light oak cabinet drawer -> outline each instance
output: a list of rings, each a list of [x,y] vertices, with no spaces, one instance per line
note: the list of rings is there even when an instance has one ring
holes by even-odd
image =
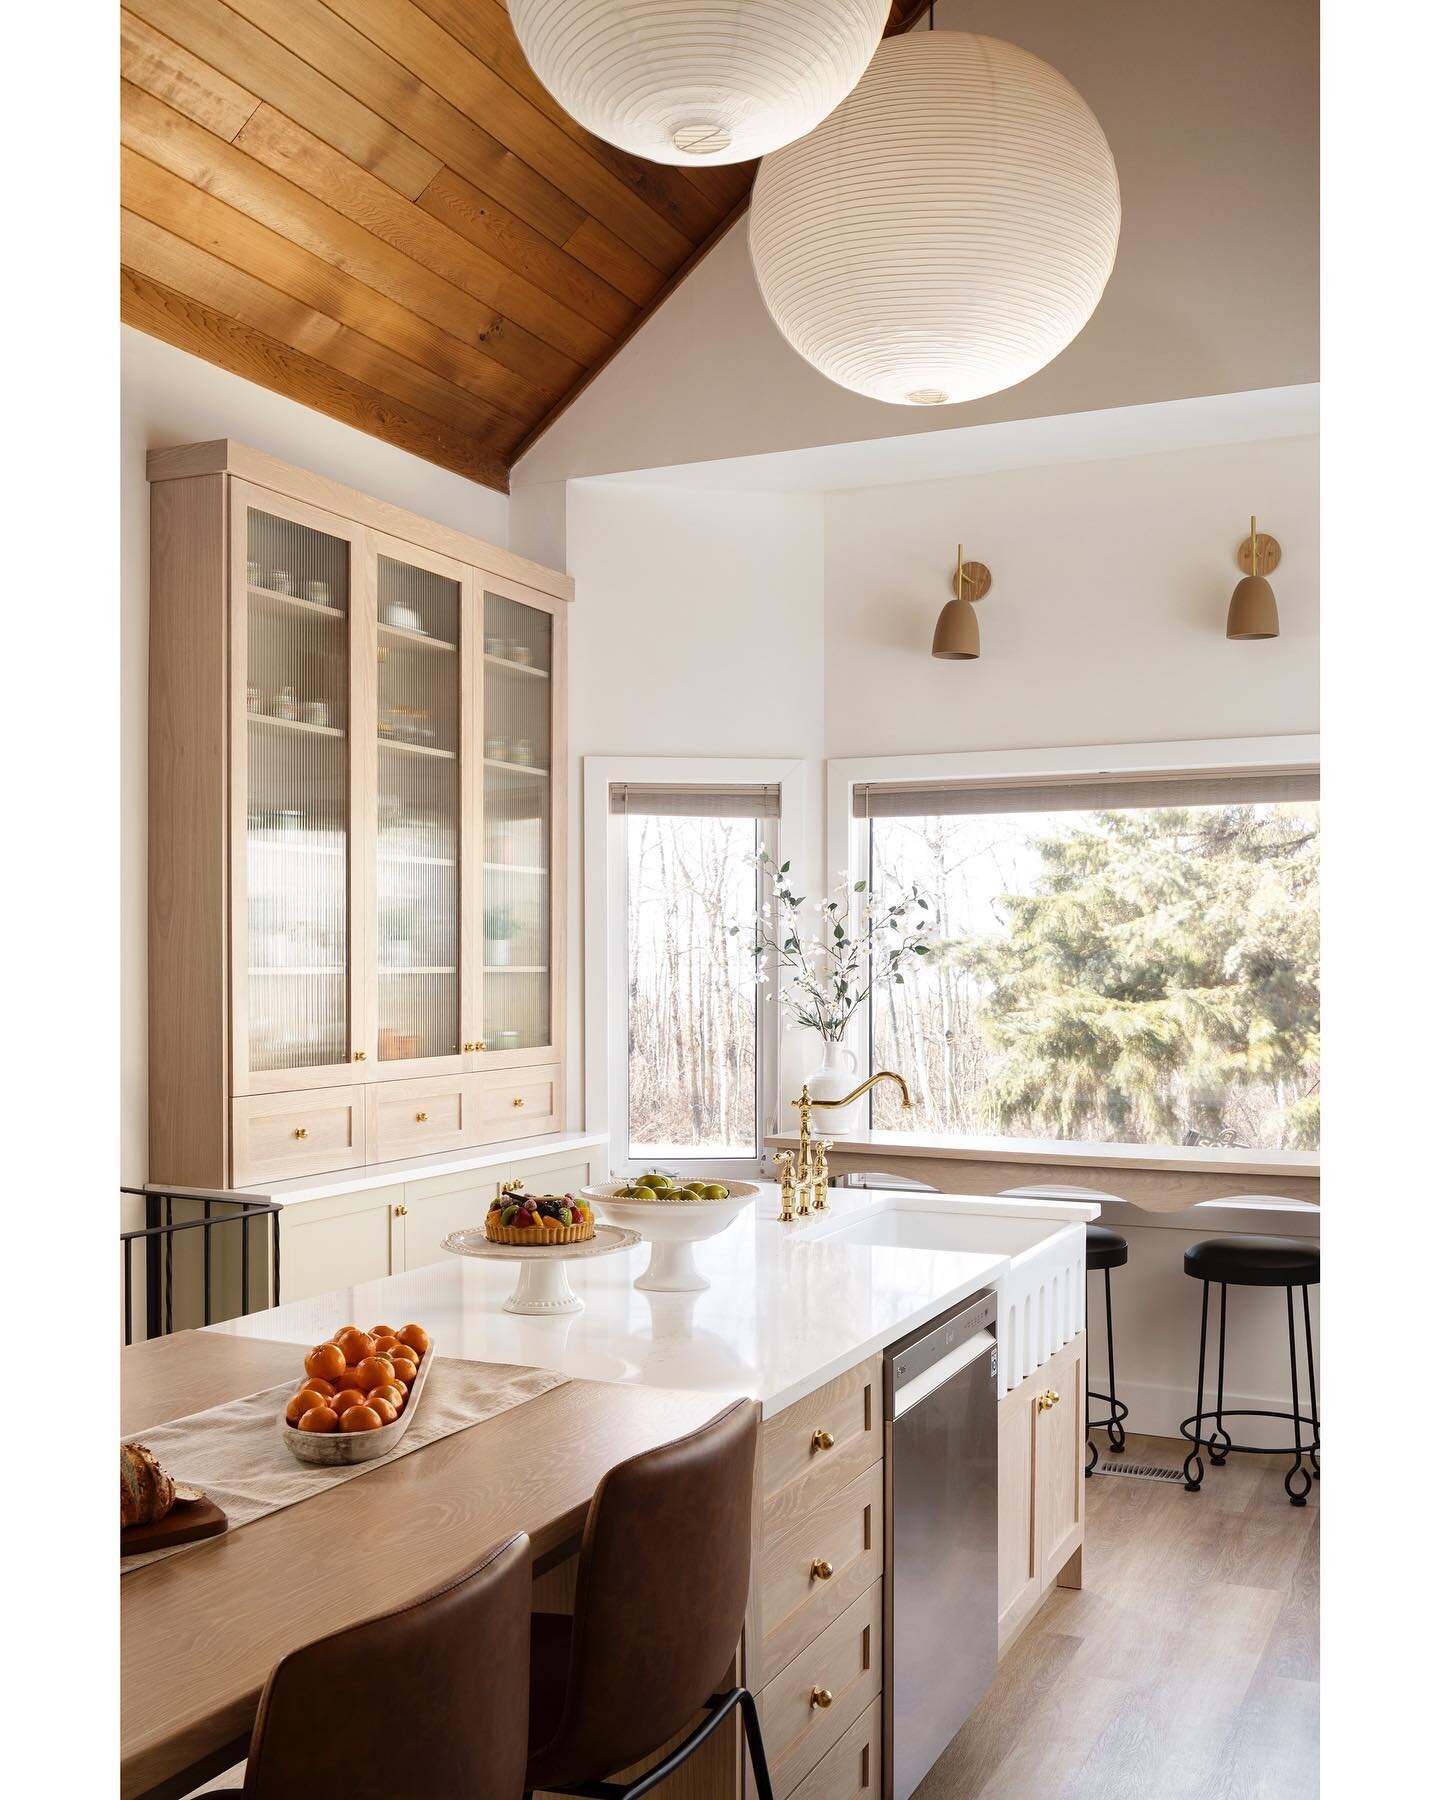
[[[883,1565],[883,1462],[876,1462],[860,1477],[824,1500],[803,1519],[766,1532],[759,1561],[760,1679],[762,1684],[786,1665],[881,1576]]]
[[[365,1162],[365,1089],[357,1087],[308,1090],[237,1098],[232,1101],[232,1135],[233,1185],[240,1186],[360,1166]]]
[[[793,1791],[792,1800],[872,1800],[881,1792],[882,1702],[877,1699]]]
[[[447,1077],[378,1082],[367,1089],[369,1160],[379,1162],[458,1149],[482,1143],[482,1077],[459,1075]]]
[[[877,1355],[846,1371],[765,1423],[762,1437],[763,1526],[767,1530],[810,1513],[824,1496],[845,1486],[882,1456],[881,1357]]]
[[[882,1583],[878,1581],[762,1689],[760,1711],[776,1800],[784,1800],[846,1733],[880,1694],[881,1678]]]
[[[483,1142],[494,1142],[557,1131],[559,1127],[560,1068],[559,1064],[533,1068],[488,1072],[481,1076],[480,1121]]]

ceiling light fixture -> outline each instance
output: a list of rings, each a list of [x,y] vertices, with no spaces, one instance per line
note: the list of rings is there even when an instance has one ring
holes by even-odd
[[[685,166],[739,162],[758,157],[807,133],[851,91],[874,54],[890,9],[888,0],[509,0],[510,16],[524,53],[542,84],[577,121],[606,142],[655,162]]]
[[[1234,588],[1228,609],[1226,636],[1232,640],[1257,640],[1274,639],[1279,635],[1277,601],[1267,577],[1278,567],[1281,556],[1280,546],[1274,537],[1256,532],[1256,519],[1252,514],[1249,535],[1237,548],[1236,560],[1243,576]]]
[[[1007,42],[968,33],[933,31],[890,37],[881,46],[855,90],[808,136],[763,158],[749,213],[751,254],[762,295],[776,325],[795,349],[831,380],[860,394],[895,404],[935,406],[972,400],[1020,382],[1050,362],[1081,331],[1100,299],[1114,264],[1122,212],[1114,160],[1096,117],[1068,81],[1040,58]]]
[[[932,657],[943,660],[974,660],[980,655],[978,623],[973,604],[989,592],[992,581],[991,570],[982,563],[964,561],[962,544],[957,549],[957,567],[952,580],[955,596],[941,609],[932,641]]]

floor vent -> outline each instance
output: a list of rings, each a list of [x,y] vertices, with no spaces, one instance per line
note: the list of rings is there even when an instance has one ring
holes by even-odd
[[[1123,1476],[1146,1480],[1180,1483],[1183,1479],[1181,1471],[1156,1466],[1111,1462],[1100,1462],[1092,1472],[1093,1476]]]

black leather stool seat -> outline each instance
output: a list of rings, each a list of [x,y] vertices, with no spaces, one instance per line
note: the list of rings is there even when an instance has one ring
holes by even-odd
[[[1184,1254],[1184,1274],[1200,1280],[1244,1286],[1279,1287],[1316,1284],[1320,1279],[1320,1253],[1317,1245],[1286,1238],[1262,1236],[1239,1236],[1207,1239],[1190,1246]]]
[[[1086,1228],[1086,1270],[1099,1270],[1123,1266],[1128,1261],[1128,1242],[1121,1234],[1103,1226],[1089,1224]]]

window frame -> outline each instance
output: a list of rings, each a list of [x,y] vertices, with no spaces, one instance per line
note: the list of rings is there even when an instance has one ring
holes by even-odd
[[[1320,768],[1320,738],[1316,733],[1273,736],[835,759],[827,765],[826,866],[834,881],[841,871],[862,871],[868,881],[870,866],[870,820],[853,817],[855,787],[871,783],[913,783],[918,787],[939,782],[984,784],[1019,780],[1084,781],[1109,775],[1203,775],[1291,767]],[[873,1072],[869,1004],[858,1011],[846,1040],[863,1072]],[[1205,1146],[1153,1146],[1157,1157],[1182,1159],[1210,1154]],[[1056,1149],[1102,1152],[1111,1147],[1103,1140],[1044,1140]],[[965,1141],[1005,1143],[1013,1140],[996,1137]],[[1254,1150],[1245,1154],[1261,1160],[1272,1153]]]
[[[583,760],[584,824],[584,1087],[587,1130],[607,1132],[609,1169],[616,1179],[643,1171],[645,1165],[629,1156],[628,1021],[625,995],[628,980],[626,815],[610,812],[609,795],[613,784],[779,787],[780,814],[774,825],[770,853],[780,860],[796,855],[805,842],[805,764],[793,758],[679,758],[586,756]],[[763,1006],[757,1026],[757,1155],[745,1158],[665,1159],[677,1166],[700,1165],[720,1178],[761,1179],[769,1160],[763,1139],[776,1130],[783,1026],[778,1005]]]

